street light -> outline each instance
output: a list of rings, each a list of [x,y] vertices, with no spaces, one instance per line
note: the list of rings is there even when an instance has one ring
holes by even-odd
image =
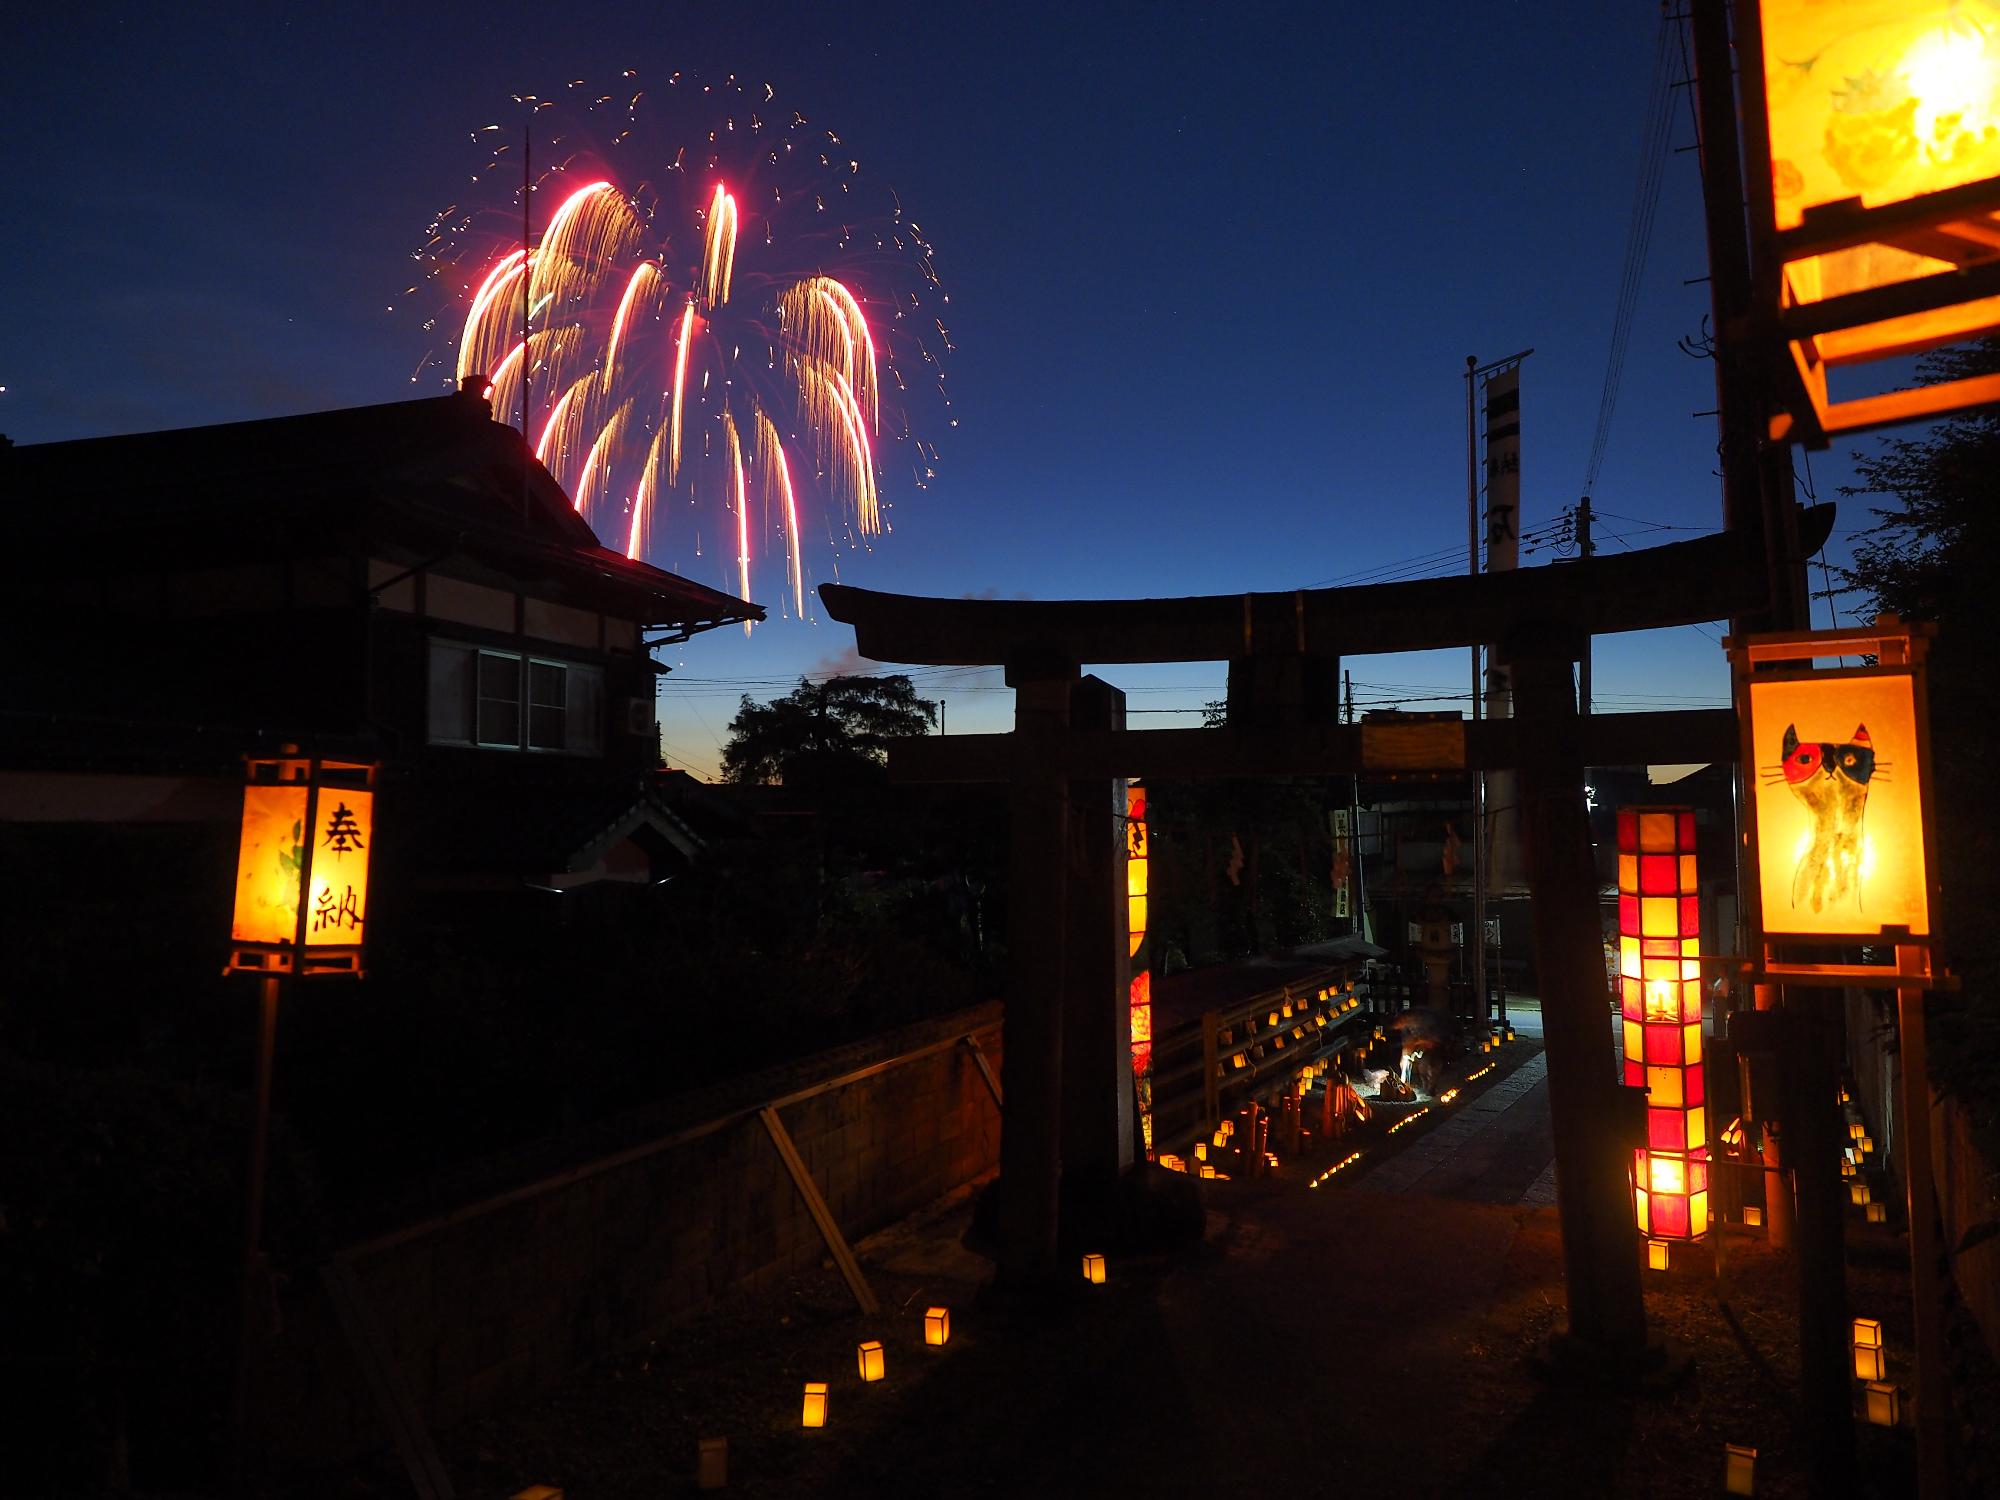
[[[1797,385],[1770,435],[1823,444],[1827,436],[1934,416],[2000,399],[2000,376],[1986,376],[1840,402],[1828,395],[1829,368],[1867,364],[1970,339],[2000,327],[2000,11],[1984,0],[1754,0],[1737,29],[1744,62],[1745,155],[1759,262],[1760,316],[1774,319],[1790,351]]]

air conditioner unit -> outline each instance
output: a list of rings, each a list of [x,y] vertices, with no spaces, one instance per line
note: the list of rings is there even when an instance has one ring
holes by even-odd
[[[625,699],[625,729],[628,734],[639,736],[652,735],[656,729],[653,701],[642,697],[630,697]]]

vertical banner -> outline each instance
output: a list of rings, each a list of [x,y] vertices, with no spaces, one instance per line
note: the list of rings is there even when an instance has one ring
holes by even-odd
[[[1518,568],[1520,531],[1520,365],[1516,363],[1489,376],[1484,385],[1485,466],[1485,571],[1491,573]],[[1520,883],[1522,865],[1519,853],[1518,780],[1511,770],[1487,774],[1488,830],[1486,891],[1490,897],[1502,895]],[[1485,675],[1483,713],[1489,718],[1511,718],[1511,686],[1507,667],[1493,664],[1490,655]]]
[[[1333,849],[1331,875],[1334,903],[1334,915],[1339,918],[1350,918],[1352,913],[1352,853],[1350,839],[1350,810],[1346,808],[1332,809],[1329,814]]]
[[[1485,567],[1488,572],[1512,570],[1518,566],[1519,532],[1520,428],[1519,365],[1515,364],[1490,376],[1484,384],[1486,449],[1485,474]]]
[[[1126,784],[1126,859],[1127,925],[1130,963],[1129,1012],[1131,1056],[1144,1149],[1149,1159],[1153,1156],[1153,1126],[1151,1106],[1152,1068],[1152,1033],[1148,899],[1150,859],[1145,788],[1133,780]]]

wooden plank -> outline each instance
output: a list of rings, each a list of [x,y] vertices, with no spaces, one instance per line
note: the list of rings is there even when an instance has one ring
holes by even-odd
[[[766,1105],[758,1113],[821,1235],[862,1311],[871,1316],[879,1312],[880,1306],[813,1179],[807,1170],[775,1108]]]
[[[1447,648],[1505,639],[1526,622],[1554,618],[1595,635],[1732,618],[1764,607],[1767,584],[1762,562],[1747,556],[1740,536],[1723,533],[1659,547],[1599,556],[1549,567],[1344,588],[1162,599],[1041,601],[919,598],[825,583],[819,592],[831,618],[854,626],[860,654],[884,662],[942,665],[1008,665],[1016,675],[1055,675],[1084,663],[1224,661],[1263,655],[1337,657],[1383,652]],[[1800,513],[1801,547],[1809,555],[1832,529],[1833,506],[1823,504]]]
[[[1364,754],[1363,725],[1336,725],[1255,731],[1224,729],[1130,730],[1072,734],[1067,749],[1069,773],[1078,778],[1113,776],[1179,778],[1340,774],[1373,769]],[[1734,762],[1740,747],[1736,716],[1731,708],[1590,716],[1583,729],[1587,765],[1604,766],[1689,762]],[[894,742],[890,748],[890,776],[898,782],[1005,782],[1014,778],[1018,751],[1011,734],[925,736]],[[1463,722],[1463,760],[1423,768],[1448,775],[1474,769],[1508,769],[1520,765],[1518,720]]]
[[[969,1052],[996,1106],[1004,1113],[1004,1102],[1000,1085],[976,1036],[968,1034],[961,1040]]]
[[[353,1275],[350,1258],[337,1255],[320,1268],[320,1278],[336,1316],[336,1320],[377,1407],[419,1500],[454,1500],[454,1490],[398,1365],[388,1352],[382,1332]]]
[[[1369,771],[1433,771],[1441,768],[1462,769],[1466,762],[1466,721],[1462,719],[1394,721],[1361,724],[1360,729],[1362,766]]]

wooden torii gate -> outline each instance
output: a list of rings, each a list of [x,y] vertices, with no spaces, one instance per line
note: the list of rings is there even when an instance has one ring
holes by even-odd
[[[1073,816],[1073,810],[1112,812],[1115,778],[1263,777],[1385,771],[1518,769],[1541,987],[1572,1351],[1593,1365],[1630,1371],[1648,1358],[1626,1167],[1641,1119],[1619,1086],[1610,1039],[1583,776],[1585,765],[1735,760],[1739,743],[1734,712],[1726,709],[1579,717],[1571,672],[1589,636],[1739,617],[1761,610],[1769,597],[1765,561],[1735,532],[1526,571],[1332,589],[1146,600],[1016,601],[910,598],[828,583],[818,591],[830,616],[854,626],[860,655],[897,664],[1002,666],[1017,698],[1013,733],[905,740],[890,748],[891,779],[914,782],[1003,782],[1011,788],[1010,977],[1003,1031],[1005,1099],[999,1188],[1003,1278],[1031,1282],[1056,1275],[1061,1178],[1112,1176],[1129,1159],[1124,988],[1114,983],[1114,817]],[[1339,664],[1348,655],[1469,646],[1494,641],[1513,669],[1516,717],[1451,725],[1338,724]],[[1120,692],[1081,671],[1086,663],[1228,661],[1227,728],[1128,731]],[[1816,551],[1832,528],[1832,505],[1798,513],[1805,555]]]

